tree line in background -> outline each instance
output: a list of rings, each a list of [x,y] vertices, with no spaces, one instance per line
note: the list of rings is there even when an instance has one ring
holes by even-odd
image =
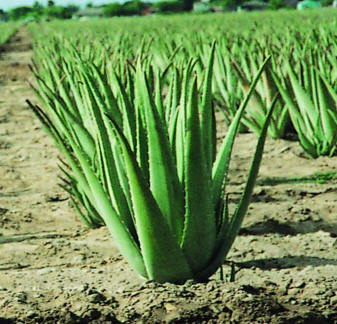
[[[33,6],[20,6],[9,10],[8,15],[8,19],[12,21],[16,21],[26,19],[39,19],[45,17],[55,18],[60,19],[68,19],[72,18],[73,14],[78,11],[79,7],[73,5],[65,6],[61,6],[55,5],[54,1],[48,1],[48,5],[45,7],[41,5],[37,0]]]
[[[165,13],[176,12],[191,11],[196,0],[169,0],[157,1],[152,3],[139,0],[131,0],[123,3],[115,2],[97,7],[95,7],[91,2],[86,5],[86,9],[100,8],[101,12],[100,16],[106,17],[140,15],[154,12]],[[15,21],[29,19],[37,20],[50,18],[53,19],[72,19],[80,9],[78,6],[72,5],[64,6],[56,5],[54,1],[48,1],[48,5],[44,7],[37,1],[31,6],[21,6],[12,9],[7,13],[0,9],[0,16],[6,14],[8,20]],[[225,10],[233,10],[244,3],[247,3],[247,0],[210,0],[207,9],[216,7]],[[277,9],[285,7],[289,7],[289,0],[261,0],[260,3],[268,4],[268,9]],[[329,0],[323,0],[323,2],[332,2]]]
[[[98,8],[102,8],[102,16],[108,17],[117,16],[141,15],[148,9],[152,7],[153,8],[160,12],[175,12],[188,11],[192,9],[195,0],[179,0],[159,1],[155,3],[143,2],[140,0],[131,0],[123,3],[115,2],[97,7],[95,7],[91,2],[86,5],[86,9]],[[64,6],[56,5],[54,1],[48,1],[48,5],[45,7],[41,5],[37,0],[32,6],[21,6],[12,9],[7,13],[0,9],[0,15],[6,15],[10,21],[15,21],[29,19],[39,20],[44,18],[67,19],[72,18],[81,9],[77,6],[73,5]]]

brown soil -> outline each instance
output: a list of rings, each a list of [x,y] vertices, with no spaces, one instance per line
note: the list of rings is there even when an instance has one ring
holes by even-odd
[[[242,230],[229,256],[237,272],[233,283],[221,281],[217,274],[207,283],[188,282],[184,285],[159,284],[138,278],[120,256],[106,229],[91,230],[82,225],[69,205],[66,194],[57,186],[58,154],[25,103],[26,98],[36,101],[27,83],[32,78],[27,65],[31,58],[31,42],[27,30],[21,29],[2,50],[0,61],[0,295],[0,323],[290,323],[337,323],[337,223],[335,211],[337,203],[337,180],[324,184],[290,184],[258,185]],[[305,175],[317,172],[336,170],[336,158],[323,157],[316,160],[305,159],[297,142],[268,140],[259,179],[273,176],[282,177]],[[230,200],[234,206],[243,187],[244,178],[254,146],[255,135],[242,133],[238,138],[232,166],[232,178]],[[227,276],[231,268],[226,264],[223,270]]]

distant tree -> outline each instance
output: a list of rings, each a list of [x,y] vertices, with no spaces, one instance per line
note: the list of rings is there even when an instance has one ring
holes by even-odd
[[[48,7],[52,7],[55,6],[55,2],[51,0],[49,0],[48,3]]]
[[[33,5],[33,7],[34,9],[39,8],[43,8],[43,6],[37,1],[35,1]]]
[[[272,10],[273,9],[279,9],[285,7],[285,4],[283,0],[270,0],[269,3],[269,4]]]
[[[41,16],[43,15],[44,9],[42,5],[37,1],[36,0],[32,7],[32,11],[31,16],[37,19]]]
[[[321,0],[322,5],[323,7],[328,6],[334,5],[333,4],[333,0]]]
[[[134,1],[129,1],[124,3],[122,6],[124,15],[128,16],[131,15],[140,15],[142,12],[146,7],[146,5],[140,1],[138,0],[132,0]]]
[[[224,0],[221,5],[222,5],[225,10],[234,10],[237,6],[246,1],[247,0]]]
[[[24,6],[20,6],[22,7],[17,7],[10,10],[9,13],[9,19],[12,20],[16,21],[19,20],[26,18],[31,12],[32,14],[33,9],[32,7]]]
[[[88,2],[86,5],[86,8],[92,8],[93,6],[92,2]]]
[[[193,9],[193,5],[195,1],[196,0],[182,0],[183,5],[183,9],[186,11],[191,11]]]
[[[79,7],[75,5],[68,5],[66,8],[66,13],[68,16],[71,15],[71,17],[68,18],[71,18],[74,13],[76,13],[79,9]]]
[[[140,15],[144,9],[145,9],[146,5],[140,1],[136,0],[132,1],[128,1],[122,4],[121,4],[117,2],[109,4],[104,7],[104,15],[108,17],[117,16],[125,16],[136,15]]]
[[[184,10],[184,3],[181,1],[158,1],[154,3],[155,8],[160,12],[163,13],[167,13],[180,12]]]
[[[104,16],[111,17],[116,16],[120,16],[122,12],[122,5],[120,3],[117,2],[109,4],[104,7]]]
[[[72,18],[73,14],[78,10],[78,7],[73,5],[71,5],[67,7],[59,6],[55,6],[49,7],[45,9],[45,14],[50,17],[60,19],[68,19]]]

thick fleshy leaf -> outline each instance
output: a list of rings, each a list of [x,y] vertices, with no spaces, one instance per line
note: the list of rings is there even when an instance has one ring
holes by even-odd
[[[214,154],[214,147],[213,147],[216,142],[213,141],[213,131],[215,127],[213,123],[212,90],[213,68],[214,57],[215,49],[215,42],[213,42],[209,58],[205,75],[203,94],[201,105],[200,119],[201,129],[201,140],[203,148],[204,153],[206,158],[205,162],[208,169],[212,169]]]
[[[127,175],[129,180],[136,224],[136,228],[147,273],[147,278],[162,282],[168,281],[173,282],[182,282],[193,276],[185,257],[177,242],[175,233],[171,230],[157,203],[154,198],[146,181],[143,176],[138,164],[136,158],[123,134],[116,124],[111,120],[115,128],[123,154]],[[170,253],[162,253],[167,250]]]
[[[31,107],[46,128],[48,128],[56,139],[61,150],[64,154],[74,173],[76,178],[85,192],[86,196],[95,204],[97,210],[107,226],[116,243],[116,244],[123,255],[133,268],[140,274],[146,277],[146,272],[141,254],[139,248],[131,235],[128,231],[126,226],[122,223],[103,189],[101,184],[92,170],[91,167],[86,159],[85,153],[75,144],[69,135],[68,139],[77,158],[76,162],[67,149],[66,144],[49,119],[38,107],[31,105]],[[78,164],[80,164],[81,170],[78,165]]]
[[[317,111],[309,95],[307,94],[298,81],[294,72],[289,63],[288,64],[288,70],[290,79],[294,92],[298,105],[298,107],[306,126],[306,129],[313,133],[315,132],[315,123],[317,116]]]
[[[102,173],[101,178],[106,191],[109,195],[112,203],[120,218],[127,226],[129,231],[132,233],[134,232],[132,216],[125,196],[120,184],[112,148],[113,144],[113,140],[110,140],[107,128],[107,125],[103,119],[104,108],[100,109],[102,103],[95,101],[99,94],[95,93],[98,90],[91,86],[93,82],[89,77],[85,78],[86,92],[88,99],[88,105],[92,117],[96,135],[97,145],[100,161],[99,165]]]
[[[207,169],[206,158],[203,149],[203,144],[200,126],[198,104],[196,79],[195,78],[193,84],[190,90],[189,99],[186,116],[185,155],[184,168],[185,182],[184,180],[186,203],[185,224],[182,245],[184,252],[193,271],[195,272],[204,267],[208,263],[215,245],[216,227],[216,221],[212,206],[211,172]]]
[[[228,170],[235,136],[238,130],[239,124],[242,117],[244,111],[254,91],[256,85],[267,62],[269,61],[270,57],[265,60],[263,65],[260,68],[252,83],[248,92],[245,98],[237,112],[227,132],[226,137],[221,147],[216,160],[213,167],[212,180],[214,205],[216,206],[218,204],[218,200],[222,195],[225,189],[225,184],[227,180]]]
[[[140,96],[139,100],[143,103],[144,113],[146,120],[149,162],[150,186],[150,190],[162,213],[166,219],[171,230],[176,236],[177,242],[181,241],[184,219],[184,197],[181,185],[180,185],[174,160],[169,144],[168,132],[165,121],[155,105],[151,96],[146,77],[142,71],[138,68],[136,79],[137,92]]]
[[[217,246],[214,250],[211,262],[201,271],[196,276],[201,280],[205,279],[212,275],[222,264],[234,241],[241,227],[241,225],[248,208],[259,169],[262,158],[265,141],[269,125],[277,98],[275,96],[268,113],[261,133],[257,143],[254,156],[251,164],[246,183],[245,188],[240,199],[240,201],[232,217],[228,216],[228,202],[225,203],[222,226],[218,234]]]
[[[330,145],[335,145],[335,141],[337,133],[337,126],[334,121],[329,114],[329,110],[332,110],[337,107],[337,102],[334,101],[327,89],[318,72],[315,73],[317,79],[318,105],[320,114],[321,124],[322,129],[324,133],[322,137],[324,137]]]
[[[99,180],[92,170],[90,165],[81,151],[74,143],[71,143],[75,154],[82,168],[82,170],[86,178],[94,199],[97,210],[103,219],[123,256],[124,256],[130,265],[140,274],[146,277],[146,273],[142,256],[138,246],[125,224],[121,221],[120,217],[112,206],[111,202],[108,196]]]

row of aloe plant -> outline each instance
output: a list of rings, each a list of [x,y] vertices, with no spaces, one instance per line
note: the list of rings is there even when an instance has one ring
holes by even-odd
[[[36,64],[32,69],[36,76],[37,84],[35,90],[43,105],[43,109],[29,103],[32,109],[63,154],[65,160],[60,167],[63,173],[65,188],[71,193],[75,208],[89,225],[106,224],[120,251],[131,266],[141,276],[161,282],[183,282],[188,279],[205,280],[221,266],[237,235],[248,206],[261,160],[267,129],[272,113],[273,103],[270,108],[259,137],[244,191],[234,213],[229,215],[226,187],[233,143],[243,113],[266,64],[267,59],[257,72],[248,92],[235,115],[217,155],[216,144],[214,110],[212,103],[212,86],[215,43],[211,48],[206,69],[197,74],[199,58],[190,59],[183,69],[178,69],[171,65],[174,72],[170,75],[166,70],[160,73],[152,67],[148,60],[139,55],[135,65],[129,63],[122,72],[127,74],[122,77],[119,71],[97,66],[73,53],[71,62],[60,56],[56,62],[46,57],[44,63],[49,72],[43,80],[39,75],[39,68]]]
[[[191,56],[198,55],[199,60],[194,67],[200,76],[207,64],[207,57],[209,56],[208,40],[210,36],[218,38],[218,46],[215,54],[213,92],[215,109],[220,109],[223,113],[228,126],[247,92],[248,88],[258,68],[269,54],[273,58],[265,69],[262,78],[260,79],[248,105],[245,115],[243,116],[239,131],[251,131],[260,133],[263,125],[264,118],[276,92],[286,93],[296,101],[292,82],[290,80],[289,62],[305,61],[305,64],[291,64],[295,75],[303,78],[303,70],[310,70],[308,67],[312,64],[311,56],[315,56],[316,67],[336,93],[337,65],[333,53],[337,46],[333,36],[334,25],[318,25],[320,15],[315,16],[312,14],[304,16],[308,20],[305,24],[298,19],[296,29],[291,26],[282,29],[282,38],[276,23],[269,33],[261,34],[262,29],[251,14],[253,29],[241,31],[241,34],[231,30],[216,37],[215,30],[220,30],[219,24],[213,23],[213,30],[190,34],[195,31],[192,23],[207,21],[207,17],[177,18],[168,18],[166,23],[164,18],[160,18],[161,28],[158,27],[150,33],[148,20],[137,20],[137,27],[132,25],[132,19],[118,21],[124,29],[130,30],[129,35],[117,28],[111,21],[102,22],[90,31],[101,32],[102,38],[98,40],[90,36],[89,41],[84,42],[79,35],[69,40],[54,40],[51,44],[47,44],[49,55],[55,55],[63,47],[69,48],[72,45],[73,51],[65,51],[65,55],[80,55],[82,59],[93,61],[97,66],[105,66],[109,70],[119,69],[122,80],[127,73],[126,60],[132,65],[139,52],[151,58],[154,73],[162,73],[158,70],[170,75],[176,73],[167,66],[173,63],[180,70],[186,64]],[[327,133],[318,132],[308,140],[303,133],[307,131],[297,124],[306,118],[302,116],[300,120],[298,114],[290,113],[289,100],[284,95],[279,95],[267,134],[273,138],[284,138],[289,131],[296,131],[303,149],[312,157],[334,154],[334,136],[327,141],[324,138],[323,134]],[[312,15],[318,22],[308,33],[308,25],[301,31],[302,26],[313,22],[308,19]],[[174,33],[163,40],[159,35],[169,28]],[[329,99],[329,114],[333,113],[337,103]],[[108,37],[109,25],[116,29],[115,37]],[[334,122],[329,122],[329,133],[336,133]],[[168,87],[168,84],[173,79],[168,77],[163,80],[163,88]],[[179,22],[190,29],[179,31]],[[237,23],[239,18],[228,19],[229,23]],[[102,32],[97,28],[99,25],[108,29]],[[138,25],[150,34],[144,34]],[[81,26],[79,24],[72,24],[72,27]],[[206,24],[206,31],[211,23]],[[308,78],[308,73],[306,71],[304,76]],[[143,44],[137,47],[140,41]],[[62,30],[61,37],[65,32]]]
[[[6,23],[0,23],[0,45],[3,44],[8,41],[11,36],[13,36],[16,31],[17,31],[21,24],[16,22],[8,22]]]
[[[42,103],[42,109],[30,103],[31,107],[63,154],[64,160],[60,164],[64,189],[70,193],[74,207],[87,225],[94,227],[106,224],[121,252],[135,270],[142,276],[159,281],[182,282],[190,278],[205,280],[221,265],[236,237],[247,209],[259,166],[266,134],[276,138],[283,137],[291,120],[298,134],[302,147],[312,158],[324,154],[334,155],[336,127],[336,61],[329,51],[322,51],[322,46],[315,46],[306,38],[304,49],[299,46],[303,36],[288,30],[285,44],[278,42],[279,36],[255,39],[250,32],[240,35],[229,34],[221,38],[216,46],[209,45],[207,32],[180,43],[175,37],[166,40],[118,34],[113,38],[91,39],[87,42],[79,38],[63,40],[64,31],[50,40],[39,41],[39,48],[35,48],[36,62],[31,68],[36,76],[35,90]],[[230,158],[235,135],[242,128],[249,128],[260,135],[244,191],[234,214],[229,215],[226,188]],[[218,108],[223,112],[228,124],[227,135],[216,156],[216,131],[215,112]],[[328,31],[323,36],[315,34],[325,45],[336,46],[335,42],[327,37]]]

